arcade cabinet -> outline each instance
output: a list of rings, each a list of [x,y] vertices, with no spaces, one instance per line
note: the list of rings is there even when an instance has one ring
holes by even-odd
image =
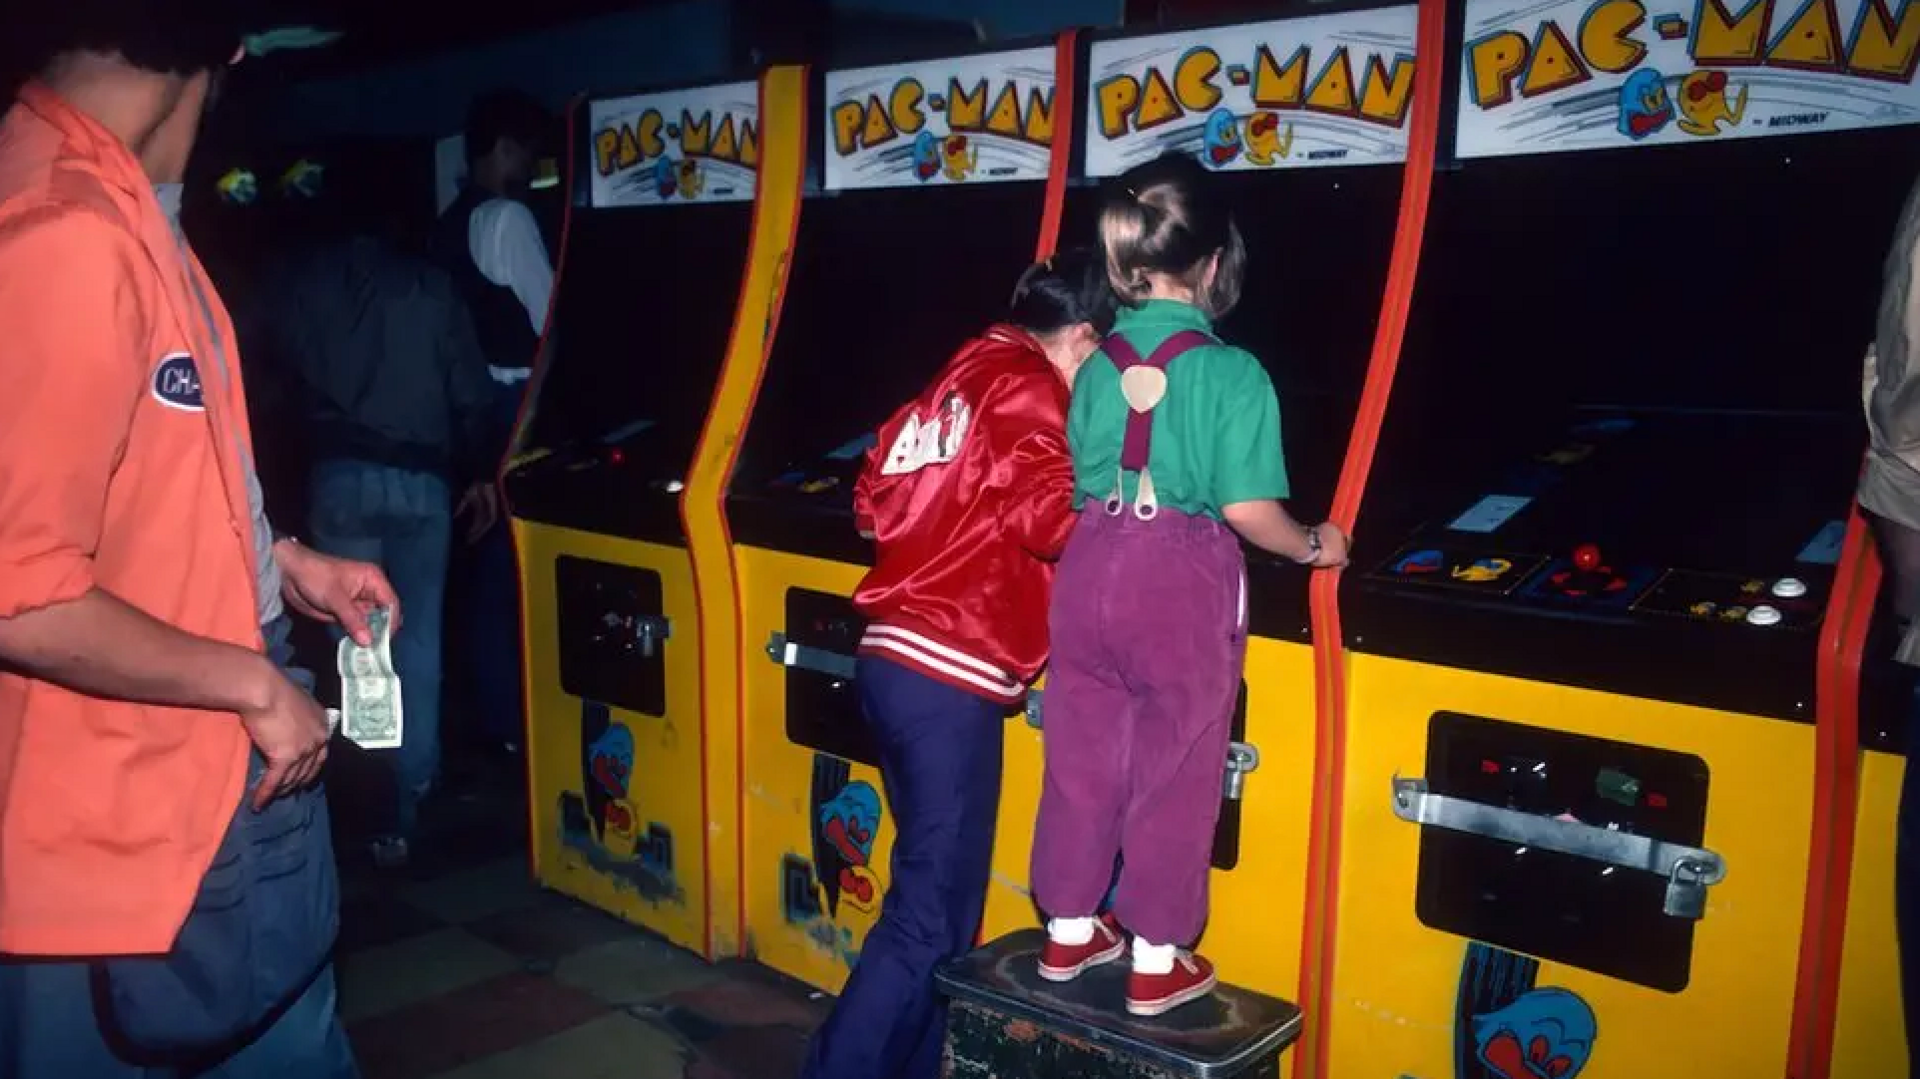
[[[744,933],[749,953],[783,974],[837,992],[879,912],[892,838],[877,761],[851,680],[863,624],[848,600],[871,556],[852,518],[852,488],[876,428],[969,338],[1000,317],[1019,273],[1052,248],[1059,179],[1063,184],[1071,78],[1055,62],[1071,45],[1028,48],[826,73],[814,140],[819,170],[802,209],[786,296],[727,502],[742,615],[740,639]],[[1023,882],[1040,772],[1038,732],[1011,727],[997,875]]]
[[[1403,5],[1173,33],[1097,37],[1091,48],[1084,133],[1086,174],[1099,182],[1170,151],[1194,154],[1216,171],[1212,191],[1231,205],[1249,254],[1243,299],[1217,330],[1223,341],[1246,349],[1266,365],[1278,394],[1294,516],[1309,523],[1325,519],[1368,363],[1400,200],[1413,84],[1417,8]],[[1212,916],[1202,948],[1227,982],[1288,998],[1296,993],[1300,976],[1315,750],[1315,682],[1307,599],[1309,570],[1249,548],[1245,601],[1250,637],[1241,698],[1223,774],[1221,818],[1213,840]],[[1065,237],[1094,243],[1102,189],[1091,185],[1073,189],[1066,200]]]
[[[1868,4],[1754,5],[1736,19],[1719,6],[1556,3],[1522,11],[1488,0],[1469,0],[1453,12],[1456,167],[1437,175],[1404,351],[1356,530],[1362,541],[1339,596],[1346,638],[1343,800],[1333,821],[1334,909],[1317,1076],[1784,1075],[1794,1017],[1812,822],[1816,651],[1860,461],[1859,379],[1890,232],[1920,160],[1910,125],[1919,119],[1911,58],[1871,78],[1893,45],[1887,10]]]
[[[523,579],[533,856],[540,881],[712,957],[735,947],[713,931],[709,907],[731,908],[731,859],[711,828],[710,806],[732,804],[731,734],[730,698],[703,675],[703,604],[732,608],[726,578],[689,538],[713,535],[719,500],[701,502],[697,492],[714,489],[715,447],[730,444],[744,415],[743,394],[716,392],[755,375],[800,180],[799,73],[772,68],[759,80],[584,102],[569,120],[570,211],[550,328],[551,367],[536,375],[537,399],[522,415],[521,447],[505,478]]]

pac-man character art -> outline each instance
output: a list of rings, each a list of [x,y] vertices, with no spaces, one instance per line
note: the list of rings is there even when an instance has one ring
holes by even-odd
[[[950,181],[959,182],[966,180],[977,167],[978,151],[971,143],[967,136],[955,134],[947,136],[942,146],[942,153],[945,174]]]
[[[1262,110],[1247,118],[1244,124],[1244,141],[1247,161],[1255,166],[1268,167],[1290,156],[1294,135],[1293,125],[1288,124],[1283,135],[1278,114]]]
[[[581,788],[586,810],[587,824],[596,840],[602,837],[609,803],[626,797],[633,759],[633,743],[631,733],[613,723],[610,708],[601,702],[583,701],[581,707],[580,743],[581,747]],[[624,737],[624,771],[620,766],[619,742],[615,735],[616,730]],[[617,786],[607,782],[617,779]],[[602,757],[610,758],[603,764]]]
[[[1500,1079],[1575,1079],[1590,1060],[1597,1034],[1597,1024],[1591,1008],[1576,994],[1556,987],[1531,990],[1505,1007],[1473,1018],[1473,1037],[1479,1062]]]
[[[872,785],[862,780],[845,781],[830,797],[823,798],[822,780],[829,782],[833,779],[816,766],[815,871],[824,892],[828,915],[835,918],[842,898],[866,911],[879,899],[879,883],[870,868],[875,841],[881,821],[881,799]],[[845,761],[836,761],[832,773],[846,768]]]
[[[682,197],[689,200],[698,198],[704,188],[704,176],[697,161],[689,159],[680,162],[678,170],[679,190]]]
[[[1421,550],[1409,554],[1397,560],[1392,567],[1392,572],[1404,575],[1420,575],[1438,573],[1444,568],[1444,556],[1439,550]]]
[[[922,130],[916,137],[912,147],[912,163],[914,175],[921,181],[928,181],[941,173],[941,150],[940,141],[931,131]]]
[[[316,198],[321,194],[324,184],[324,166],[303,158],[293,163],[279,178],[279,188],[284,197]]]
[[[1450,574],[1453,579],[1468,583],[1484,583],[1498,580],[1512,569],[1512,561],[1501,558],[1481,558],[1468,565],[1455,567]]]
[[[1219,109],[1209,115],[1203,130],[1203,162],[1212,168],[1221,168],[1233,162],[1243,150],[1238,120],[1233,113],[1225,109]]]
[[[1748,96],[1748,86],[1742,83],[1732,104],[1727,99],[1728,77],[1722,70],[1693,71],[1681,80],[1676,100],[1681,117],[1677,125],[1681,131],[1693,136],[1713,136],[1719,133],[1722,125],[1737,126],[1743,118]]]
[[[236,168],[227,172],[217,181],[216,188],[223,202],[236,205],[250,205],[255,202],[258,196],[258,183],[254,173],[244,168]]]
[[[669,199],[675,194],[678,187],[679,175],[678,163],[667,157],[661,157],[654,167],[654,177],[657,196],[663,200]]]
[[[1619,132],[1636,142],[1663,129],[1673,120],[1674,108],[1665,86],[1665,77],[1654,68],[1642,68],[1632,73],[1622,85],[1619,92]]]

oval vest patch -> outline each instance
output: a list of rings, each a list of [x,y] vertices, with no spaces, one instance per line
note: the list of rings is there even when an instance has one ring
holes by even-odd
[[[193,358],[185,353],[175,353],[162,358],[154,372],[151,389],[154,398],[169,407],[187,411],[204,411],[205,407],[201,382]]]

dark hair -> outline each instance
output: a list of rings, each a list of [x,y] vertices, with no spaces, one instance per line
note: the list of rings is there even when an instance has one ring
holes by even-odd
[[[1150,294],[1149,272],[1172,276],[1195,291],[1198,305],[1215,319],[1226,315],[1239,301],[1247,256],[1243,239],[1229,211],[1218,201],[1209,197],[1210,174],[1188,154],[1169,154],[1123,173],[1109,190],[1099,221],[1099,232],[1111,285],[1124,301],[1136,305]],[[1207,261],[1218,254],[1219,266],[1210,284],[1203,280]]]
[[[256,13],[249,17],[241,0],[59,0],[32,15],[15,20],[20,25],[8,27],[8,34],[22,34],[19,44],[28,67],[41,67],[63,53],[85,51],[119,55],[136,68],[156,73],[186,76],[227,67],[260,16]]]
[[[492,152],[501,141],[512,141],[534,149],[543,141],[549,122],[547,111],[540,103],[525,93],[511,90],[495,90],[481,95],[470,104],[465,125],[465,150],[469,163]]]
[[[1047,260],[1029,267],[1016,285],[1010,305],[1009,321],[1024,329],[1039,333],[1047,333],[1089,322],[1099,334],[1105,335],[1112,328],[1115,302],[1100,253],[1088,248],[1073,248],[1058,253]]]

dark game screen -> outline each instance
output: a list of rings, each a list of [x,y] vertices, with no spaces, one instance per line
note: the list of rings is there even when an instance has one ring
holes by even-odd
[[[740,202],[575,211],[552,326],[554,351],[526,445],[552,454],[517,471],[515,505],[523,514],[554,523],[649,537],[662,528],[677,532],[673,483],[684,482],[732,331],[750,238],[753,204]]]
[[[1430,223],[1401,366],[1360,524],[1347,623],[1371,650],[1767,714],[1800,714],[1810,696],[1812,650],[1804,635],[1754,633],[1743,615],[1766,597],[1722,594],[1742,580],[1804,579],[1810,590],[1779,625],[1805,629],[1816,623],[1831,562],[1831,524],[1846,517],[1864,435],[1858,419],[1861,360],[1872,333],[1885,249],[1920,153],[1903,134],[1880,131],[1464,162],[1436,176]],[[1510,580],[1464,578],[1472,588],[1434,589],[1400,579],[1429,572],[1395,560],[1467,544],[1515,566]],[[1571,597],[1546,583],[1585,547],[1625,583]],[[1488,495],[1530,499],[1512,513],[1462,517]],[[1749,669],[1742,678],[1701,676],[1713,666]],[[1838,191],[1850,206],[1843,220],[1829,206]]]
[[[822,556],[864,561],[867,549],[851,527],[851,493],[867,440],[892,411],[920,389],[964,342],[1002,317],[1017,278],[1031,262],[1044,200],[1043,186],[1035,183],[1001,183],[938,189],[890,189],[811,197],[804,206],[775,342],[730,492],[734,534],[740,542],[816,552]]]

